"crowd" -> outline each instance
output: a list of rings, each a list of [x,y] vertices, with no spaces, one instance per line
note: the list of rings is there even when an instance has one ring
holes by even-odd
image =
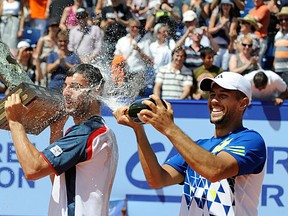
[[[12,52],[19,63],[35,83],[58,91],[62,91],[66,73],[73,65],[81,63],[104,64],[115,85],[120,88],[127,83],[136,83],[140,86],[136,96],[146,96],[153,93],[166,99],[207,99],[207,94],[199,89],[199,82],[206,77],[214,77],[225,70],[241,74],[250,81],[253,87],[252,99],[273,101],[279,106],[288,96],[287,86],[288,82],[288,5],[285,1],[267,0],[255,0],[251,2],[240,0],[187,0],[183,1],[175,0],[100,0],[96,1],[80,0],[45,0],[41,1],[31,0],[1,0],[1,6],[0,39],[9,46]],[[28,29],[33,33],[28,38],[26,33]],[[2,93],[7,92],[3,83],[1,89]],[[35,42],[35,34],[39,36]],[[141,82],[137,83],[140,78]]]

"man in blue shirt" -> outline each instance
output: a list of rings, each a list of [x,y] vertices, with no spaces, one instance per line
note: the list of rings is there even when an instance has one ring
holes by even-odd
[[[161,166],[158,162],[156,156],[151,148],[143,126],[132,121],[127,114],[128,106],[115,111],[114,115],[119,123],[133,128],[137,138],[139,158],[146,178],[151,188],[159,188],[175,184],[184,184],[180,216],[205,215],[252,215],[257,215],[257,208],[264,175],[264,167],[266,159],[266,149],[264,141],[260,134],[243,126],[243,115],[251,100],[251,85],[242,75],[231,72],[224,72],[213,78],[204,78],[200,85],[201,90],[209,92],[208,106],[210,114],[210,122],[215,125],[214,137],[207,139],[203,139],[195,141],[190,138],[174,123],[172,106],[166,100],[167,110],[159,98],[154,95],[150,96],[155,102],[144,100],[143,104],[149,106],[152,110],[144,109],[140,111],[139,116],[144,123],[148,123],[168,138],[179,153],[167,160],[165,164]]]

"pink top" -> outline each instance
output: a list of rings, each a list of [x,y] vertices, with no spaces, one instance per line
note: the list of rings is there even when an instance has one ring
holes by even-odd
[[[65,23],[66,23],[67,28],[69,29],[78,25],[78,22],[76,16],[76,12],[75,14],[71,5],[69,8],[69,10],[68,15]]]

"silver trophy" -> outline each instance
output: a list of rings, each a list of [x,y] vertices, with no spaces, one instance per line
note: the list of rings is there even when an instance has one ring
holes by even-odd
[[[37,135],[42,132],[45,128],[49,126],[51,122],[55,120],[60,116],[64,114],[64,107],[62,94],[53,90],[40,86],[33,84],[33,83],[27,74],[18,63],[14,57],[11,53],[7,45],[0,41],[0,78],[10,91],[10,93],[0,101],[0,129],[9,130],[9,126],[6,117],[4,106],[6,98],[10,95],[14,93],[19,93],[23,104],[28,107],[28,111],[24,117],[24,126],[27,134],[33,134]]]

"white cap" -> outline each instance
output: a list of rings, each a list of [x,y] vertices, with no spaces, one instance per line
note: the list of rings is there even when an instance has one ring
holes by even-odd
[[[183,13],[183,22],[192,21],[198,18],[197,17],[197,16],[195,12],[191,10],[187,10],[187,11]]]
[[[214,78],[205,78],[201,81],[200,85],[200,89],[204,91],[211,91],[212,83],[214,82],[224,89],[241,91],[243,93],[247,96],[249,100],[249,104],[250,104],[252,96],[251,85],[249,81],[244,78],[241,74],[233,72],[222,72],[222,73],[218,75]]]
[[[25,48],[30,47],[30,45],[27,41],[23,40],[24,41],[20,41],[17,45],[17,49],[20,49],[24,47],[27,47]]]

